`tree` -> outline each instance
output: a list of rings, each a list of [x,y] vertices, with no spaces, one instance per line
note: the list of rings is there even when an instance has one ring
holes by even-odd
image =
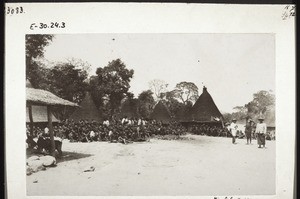
[[[273,91],[266,91],[262,90],[258,92],[253,94],[253,100],[244,106],[246,107],[249,114],[265,114],[269,106],[275,105],[275,95],[271,92]]]
[[[108,65],[102,68],[101,67],[97,68],[96,72],[97,76],[97,82],[96,88],[94,87],[95,91],[98,92],[102,99],[98,99],[102,102],[100,104],[104,105],[105,97],[108,101],[105,106],[109,107],[110,112],[109,116],[113,116],[120,107],[122,99],[126,96],[130,87],[129,83],[134,74],[134,70],[128,70],[125,65],[119,58],[108,63]]]
[[[144,118],[149,118],[154,106],[155,102],[154,97],[153,99],[153,94],[151,90],[147,90],[140,93],[138,97],[139,105],[138,112],[139,110],[139,115]]]
[[[91,70],[91,64],[86,61],[85,61],[81,59],[72,58],[68,58],[65,63],[68,63],[70,65],[74,65],[76,69],[80,69],[84,71],[86,71],[87,75]]]
[[[178,115],[182,110],[184,108],[184,104],[180,102],[175,99],[167,99],[169,100],[164,100],[165,103],[168,108],[168,109],[170,112],[172,117],[174,117],[178,116]]]
[[[194,103],[197,99],[198,97],[198,87],[194,84],[195,83],[189,82],[184,81],[177,84],[174,91],[175,97],[176,98],[184,104],[187,104],[188,101],[190,101]]]
[[[134,118],[139,117],[139,100],[136,98],[134,98],[134,94],[129,92],[128,92],[127,96],[122,104],[121,109],[121,115],[122,117],[126,116],[130,118]]]
[[[233,108],[234,110],[234,111],[231,115],[231,119],[236,118],[234,119],[241,120],[245,120],[248,116],[248,112],[246,107],[244,106],[237,106]]]
[[[26,44],[26,57],[32,58],[36,58],[43,57],[44,53],[44,47],[46,47],[51,42],[54,37],[53,35],[41,35],[35,34],[31,35],[29,34],[25,36]]]
[[[223,114],[224,122],[229,122],[230,123],[231,122],[233,118],[232,113],[223,113],[222,116]]]
[[[44,72],[37,59],[42,58],[43,58],[44,54],[44,48],[48,45],[50,44],[54,37],[53,35],[30,35],[30,34],[25,36],[26,58],[26,76],[31,82],[34,87],[38,87],[41,82],[42,84],[42,81],[44,77]]]
[[[149,82],[149,87],[151,91],[152,91],[155,96],[156,101],[157,100],[162,99],[162,95],[161,94],[166,92],[167,90],[168,84],[163,80],[158,79],[154,79]]]
[[[80,103],[84,97],[88,87],[88,83],[86,81],[88,76],[87,71],[86,71],[82,69],[76,69],[76,66],[72,64],[68,63],[60,63],[50,69],[50,73],[49,73],[47,78],[49,79],[50,85],[49,83],[50,87],[49,90],[60,97],[64,99],[78,103]]]
[[[170,91],[163,92],[160,94],[160,98],[165,100],[168,101],[177,100],[176,97],[176,91],[174,90]]]
[[[101,89],[101,87],[99,87],[99,81],[98,76],[91,76],[89,79],[89,88],[93,99],[97,108],[99,108],[104,105],[103,104],[104,102],[103,103],[104,94]]]
[[[30,68],[28,72],[27,78],[29,79],[31,83],[34,88],[42,89],[50,91],[50,80],[48,79],[49,75],[50,72],[51,74],[51,70],[50,69],[45,67],[42,62],[36,61],[32,61],[30,65]]]
[[[227,113],[223,114],[224,120],[229,122],[230,121],[234,118],[238,120],[244,120],[249,117],[251,118],[255,118],[259,115],[266,115],[266,112],[271,109],[275,106],[275,95],[271,92],[273,91],[266,91],[262,90],[255,93],[253,95],[253,100],[243,106],[237,106],[233,108],[235,112],[231,113]]]
[[[183,119],[191,108],[193,104],[192,102],[188,100],[184,103],[180,100],[178,98],[178,92],[175,88],[174,90],[161,93],[161,99],[163,99],[169,110],[172,116],[173,117],[179,119]]]

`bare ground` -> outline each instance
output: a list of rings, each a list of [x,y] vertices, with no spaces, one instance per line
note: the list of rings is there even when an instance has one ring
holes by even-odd
[[[158,196],[167,195],[172,196],[181,195],[275,195],[275,141],[266,141],[267,149],[258,149],[255,139],[252,145],[246,145],[244,140],[238,139],[236,145],[231,144],[231,138],[225,138],[188,135],[191,140],[163,140],[151,139],[150,142],[136,143],[125,145],[117,143],[96,142],[90,143],[75,143],[63,142],[64,157],[58,161],[57,167],[52,168],[27,176],[27,195],[66,195],[125,196]],[[91,166],[96,169],[92,172],[83,172],[83,170]]]

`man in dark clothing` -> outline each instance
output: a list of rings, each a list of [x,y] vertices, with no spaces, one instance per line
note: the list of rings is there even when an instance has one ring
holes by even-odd
[[[251,144],[252,138],[252,134],[251,136],[253,129],[253,123],[251,122],[254,122],[250,119],[248,119],[246,123],[245,130],[245,132],[247,140],[247,145],[250,144]]]

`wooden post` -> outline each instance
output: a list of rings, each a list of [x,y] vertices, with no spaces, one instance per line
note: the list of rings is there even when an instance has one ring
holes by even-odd
[[[224,123],[222,119],[221,118],[222,128],[226,127],[224,125]]]
[[[50,136],[51,142],[51,154],[54,158],[55,154],[55,147],[54,136],[52,122],[52,118],[51,107],[49,106],[47,106],[47,110],[48,124]]]
[[[29,111],[29,115],[30,125],[30,134],[33,138],[33,122],[32,111],[32,107],[30,104],[28,107]]]

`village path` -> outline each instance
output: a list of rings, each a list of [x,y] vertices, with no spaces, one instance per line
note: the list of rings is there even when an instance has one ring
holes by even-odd
[[[45,171],[40,171],[27,177],[27,195],[44,195],[49,196],[53,195],[78,196],[84,195],[95,196],[143,196],[168,195],[173,196],[182,195],[275,195],[275,141],[267,141],[267,149],[258,149],[254,139],[253,145],[246,145],[244,139],[238,139],[236,145],[231,144],[231,138],[209,137],[205,136],[189,135],[192,140],[161,140],[153,139],[149,142],[128,144],[129,145],[102,142],[84,143],[64,143],[63,148],[66,156],[58,163],[57,167],[49,168]],[[89,166],[95,167],[94,172],[82,172]]]

